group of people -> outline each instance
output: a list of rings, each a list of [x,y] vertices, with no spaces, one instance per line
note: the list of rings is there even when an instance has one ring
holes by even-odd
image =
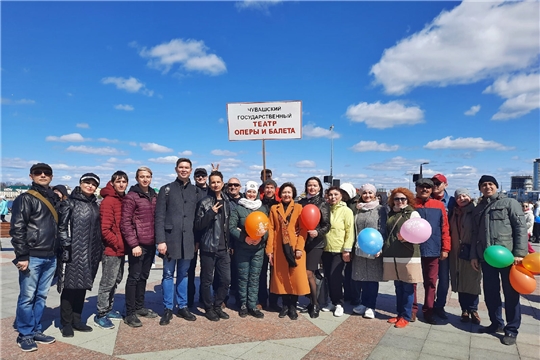
[[[103,329],[114,329],[114,321],[122,319],[129,327],[142,327],[139,317],[160,318],[159,325],[168,325],[174,314],[188,321],[198,320],[191,311],[196,293],[195,268],[200,260],[199,301],[208,320],[217,321],[230,318],[224,310],[229,297],[235,298],[239,317],[264,318],[263,310],[276,310],[281,318],[298,319],[297,304],[299,296],[307,296],[310,302],[306,309],[310,317],[317,318],[320,311],[332,311],[335,316],[343,316],[345,299],[354,305],[353,312],[369,320],[376,317],[379,281],[394,281],[396,297],[396,316],[387,320],[398,328],[406,327],[417,315],[416,285],[423,283],[425,294],[422,310],[424,322],[436,324],[436,317],[447,319],[445,307],[449,289],[458,292],[462,322],[481,323],[477,312],[482,276],[484,294],[491,324],[478,330],[485,333],[504,332],[503,344],[515,344],[521,318],[518,294],[509,283],[509,268],[494,268],[482,259],[485,247],[496,244],[507,247],[514,254],[517,265],[527,253],[527,230],[524,213],[519,203],[499,193],[496,179],[485,174],[478,182],[482,198],[476,205],[468,189],[458,188],[452,198],[446,191],[447,179],[441,174],[415,182],[416,193],[401,187],[392,190],[386,204],[378,195],[374,184],[364,184],[358,190],[350,183],[329,187],[325,192],[318,176],[305,180],[302,198],[293,183],[287,182],[278,187],[269,169],[261,171],[262,186],[254,181],[246,181],[242,195],[240,179],[233,177],[225,182],[217,164],[209,175],[204,167],[196,169],[191,183],[192,163],[185,157],[175,162],[176,180],[161,187],[157,193],[151,186],[152,170],[141,166],[136,172],[136,183],[128,190],[128,175],[122,171],[115,172],[100,193],[103,199],[99,205],[95,194],[101,179],[94,173],[84,174],[69,196],[64,186],[50,187],[54,172],[48,164],[40,163],[31,166],[32,188],[14,201],[10,232],[19,274],[20,293],[17,304],[16,325],[19,335],[16,341],[23,351],[36,351],[38,343],[53,343],[54,337],[43,334],[40,322],[49,288],[55,276],[60,297],[61,336],[72,337],[76,331],[92,331],[81,316],[87,289],[91,289],[100,264],[102,269],[94,324]],[[145,306],[146,283],[156,254],[163,259],[162,293],[164,310],[161,316]],[[399,231],[407,219],[421,217],[431,223],[431,237],[421,245],[409,243]],[[357,236],[365,228],[377,229],[385,241],[378,254],[367,254],[356,243]],[[267,228],[261,226],[256,237],[246,231],[246,218],[255,211],[263,212],[270,219]],[[114,308],[115,291],[123,278],[125,255],[129,261],[125,292],[125,314]],[[314,228],[307,228],[301,219],[302,209],[311,203],[319,209],[320,219]],[[321,264],[331,302],[319,298],[320,284],[317,277]],[[503,320],[499,284],[501,280],[505,297],[506,327]]]

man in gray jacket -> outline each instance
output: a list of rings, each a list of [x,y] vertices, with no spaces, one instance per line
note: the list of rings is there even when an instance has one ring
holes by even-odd
[[[196,252],[195,242],[193,229],[196,205],[198,200],[197,189],[190,181],[190,175],[192,171],[192,162],[186,158],[179,158],[176,164],[175,170],[177,174],[177,179],[171,183],[164,186],[160,189],[156,206],[155,219],[155,232],[157,249],[163,260],[163,272],[162,285],[164,312],[160,320],[160,325],[168,325],[172,317],[175,300],[178,306],[177,316],[189,321],[195,321],[196,317],[188,310],[187,283],[187,275],[191,260]],[[174,274],[176,268],[176,285],[174,286]],[[176,299],[173,298],[176,293]]]
[[[501,342],[506,345],[515,345],[521,320],[520,295],[510,284],[509,277],[511,266],[503,268],[496,268],[484,261],[483,256],[485,250],[488,246],[497,245],[504,246],[514,254],[514,264],[520,264],[527,253],[527,231],[523,213],[520,205],[517,201],[497,192],[498,188],[498,182],[493,176],[483,175],[480,179],[478,185],[483,195],[482,199],[473,212],[473,219],[475,226],[473,232],[473,239],[476,243],[471,250],[471,265],[479,271],[479,260],[482,268],[484,296],[491,323],[490,325],[479,329],[479,333],[488,333],[505,332]],[[500,294],[500,285],[501,281],[505,299],[506,327],[502,318],[502,304]]]

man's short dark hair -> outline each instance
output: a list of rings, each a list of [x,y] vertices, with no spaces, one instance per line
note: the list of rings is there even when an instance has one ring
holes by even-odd
[[[128,174],[123,171],[119,170],[112,174],[111,179],[111,183],[114,183],[117,179],[122,178],[124,178],[128,183],[129,181]]]
[[[180,163],[185,162],[189,163],[190,165],[190,167],[192,167],[192,163],[190,159],[186,158],[179,158],[176,163],[176,167],[178,167]]]
[[[209,176],[209,180],[212,176],[219,176],[223,182],[223,174],[219,171],[215,170],[211,172]]]
[[[272,176],[272,170],[268,169],[265,169],[261,170],[260,176],[263,177],[264,174]]]

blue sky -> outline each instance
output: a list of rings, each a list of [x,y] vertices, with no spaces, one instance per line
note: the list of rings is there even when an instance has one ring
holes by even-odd
[[[228,141],[226,103],[302,100],[303,139],[266,141],[266,164],[278,182],[292,181],[301,189],[306,177],[329,175],[331,139],[333,135],[333,176],[358,186],[368,182],[387,189],[409,185],[410,176],[424,161],[424,176],[445,173],[451,190],[461,187],[475,188],[481,174],[494,174],[504,189],[508,189],[511,175],[532,175],[532,159],[539,157],[540,55],[539,2],[486,3],[452,2],[246,2],[1,2],[2,181],[28,181],[28,168],[38,160],[52,164],[55,174],[53,182],[76,185],[81,174],[93,170],[105,180],[118,168],[133,175],[138,166],[149,166],[154,172],[153,186],[160,186],[175,179],[174,164],[177,157],[188,156],[198,168],[218,162],[225,177],[238,176],[242,182],[258,179],[262,164],[262,141]]]

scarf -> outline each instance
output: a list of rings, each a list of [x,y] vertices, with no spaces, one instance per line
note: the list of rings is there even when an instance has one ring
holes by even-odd
[[[294,209],[294,202],[292,201],[288,204],[280,204],[285,211],[284,211],[278,206],[278,220],[280,224],[281,228],[282,238],[282,244],[284,255],[290,267],[296,267],[297,265],[295,257],[295,253],[290,243],[290,235],[288,230],[288,226]]]
[[[356,207],[357,207],[358,210],[361,210],[366,211],[371,210],[375,208],[379,205],[379,201],[378,199],[368,203],[358,202]]]
[[[262,206],[262,201],[259,199],[253,200],[249,200],[245,198],[241,198],[238,202],[238,204],[250,210],[252,210],[254,211],[258,209]]]

